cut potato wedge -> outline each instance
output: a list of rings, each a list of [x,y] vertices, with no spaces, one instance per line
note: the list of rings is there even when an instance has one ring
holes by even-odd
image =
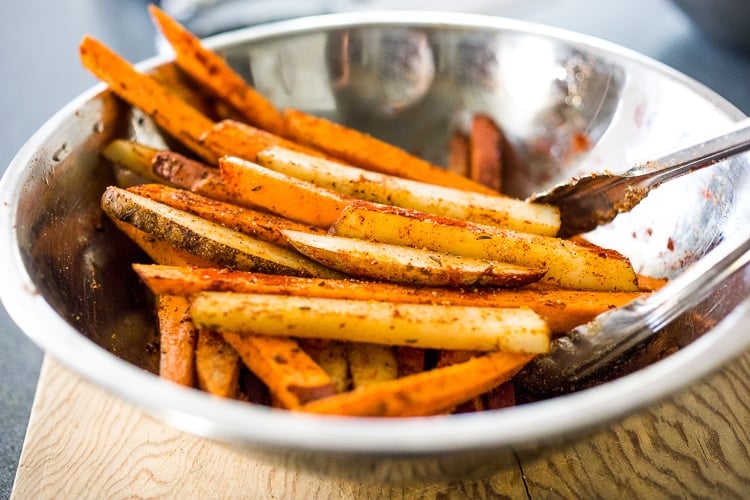
[[[637,276],[629,260],[618,252],[591,245],[583,245],[564,239],[505,230],[494,226],[477,224],[390,206],[357,201],[347,206],[332,228],[331,234],[396,245],[405,245],[470,257],[511,263],[516,265],[547,269],[546,274],[541,278],[542,282],[579,290],[634,292],[638,290]]]
[[[258,153],[258,162],[276,171],[352,197],[364,200],[420,210],[429,213],[498,226],[524,232],[547,235],[555,235],[560,227],[560,214],[557,208],[550,205],[530,203],[525,201],[498,195],[490,195],[460,190],[369,171],[283,148],[271,147]]]
[[[290,230],[322,233],[323,230],[299,223],[268,213],[220,201],[181,189],[158,184],[144,184],[128,188],[129,191],[175,208],[209,220],[264,241],[285,247],[291,246],[281,230]]]
[[[547,323],[528,308],[496,308],[411,304],[355,300],[220,292],[200,292],[193,297],[191,308],[191,318],[199,327],[244,334],[324,339],[431,348],[487,351],[494,350],[533,353],[543,353],[549,350],[550,332]]]
[[[102,197],[102,208],[112,218],[130,224],[140,230],[183,250],[222,266],[243,270],[253,270],[275,274],[290,274],[300,276],[331,277],[340,277],[339,273],[306,258],[295,251],[256,239],[225,227],[119,188],[110,186],[106,189]]]
[[[425,286],[495,286],[516,287],[537,281],[544,275],[545,269],[523,267],[496,261],[466,257],[397,245],[372,242],[359,239],[316,234],[287,230],[281,232],[299,252],[317,262],[352,276],[376,279],[400,283]]]
[[[357,342],[347,344],[347,356],[352,384],[354,388],[362,387],[397,378],[398,374],[398,363],[392,346],[369,343]]]

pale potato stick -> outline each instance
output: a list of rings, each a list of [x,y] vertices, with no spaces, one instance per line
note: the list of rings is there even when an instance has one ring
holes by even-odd
[[[310,355],[318,364],[331,378],[337,393],[345,392],[351,387],[351,380],[349,372],[349,361],[347,355],[347,344],[340,342],[328,342],[325,346],[317,352]]]
[[[119,220],[113,220],[113,223],[125,234],[132,240],[158,265],[177,266],[189,266],[192,268],[205,268],[216,267],[215,263],[202,258],[178,248],[168,243],[140,230],[129,224]]]
[[[161,377],[185,386],[191,387],[195,386],[195,350],[197,331],[189,316],[190,302],[186,297],[162,295],[158,297],[157,306],[157,314],[160,344],[160,354],[159,373]]]
[[[152,162],[159,150],[134,142],[122,139],[115,139],[108,144],[102,151],[102,155],[111,162],[124,168],[145,179],[155,182],[164,182],[164,180],[152,170]]]
[[[629,260],[618,252],[591,245],[583,245],[560,238],[516,232],[489,225],[477,224],[395,207],[356,201],[347,206],[331,229],[331,234],[398,245],[409,245],[434,251],[452,253],[480,259],[489,259],[525,266],[548,269],[541,282],[569,288],[587,290],[634,292],[638,290],[636,274]]]
[[[251,161],[255,161],[258,153],[264,149],[273,146],[277,146],[296,151],[303,152],[312,156],[327,157],[326,155],[313,148],[294,142],[272,133],[235,120],[225,119],[210,127],[201,137],[201,143],[219,157],[224,156],[236,156]]]
[[[507,381],[532,359],[533,355],[501,352],[494,352],[473,358],[463,363],[456,364],[365,387],[303,405],[299,410],[306,412],[335,415],[384,417],[428,416],[440,413],[446,408],[450,408],[486,392],[496,386]]]
[[[449,171],[465,177],[469,177],[469,152],[468,139],[462,132],[456,132],[451,137],[449,144],[448,160],[446,168]]]
[[[214,395],[226,398],[235,398],[238,393],[241,362],[238,354],[233,347],[226,342],[222,336],[215,332],[201,328],[198,332],[197,343],[195,353],[197,378],[199,388]]]
[[[398,378],[398,363],[392,346],[361,342],[352,342],[347,344],[347,356],[353,389]]]
[[[221,269],[204,269],[153,265],[133,264],[133,269],[155,295],[163,293],[189,295],[203,291],[225,291],[330,298],[343,298],[355,300],[369,300],[438,305],[457,305],[491,307],[528,307],[544,318],[553,333],[562,333],[591,320],[597,315],[615,307],[621,307],[643,295],[639,292],[605,292],[570,290],[550,287],[507,290],[495,288],[459,289],[405,286],[396,284],[347,280],[298,278],[289,276],[268,275]]]
[[[420,210],[428,213],[493,225],[525,232],[547,235],[556,235],[560,225],[559,210],[551,205],[536,204],[504,196],[492,196],[445,187],[365,170],[278,147],[272,147],[258,153],[258,162],[278,172],[310,182],[322,187],[340,192],[344,195],[369,201]]]
[[[416,348],[408,346],[395,346],[394,349],[398,367],[398,376],[401,377],[424,371],[426,366],[426,353],[425,349]]]
[[[233,201],[234,197],[227,191],[218,169],[193,160],[173,151],[159,151],[153,156],[151,169],[160,180],[174,186],[183,188],[221,201]]]
[[[472,117],[469,135],[469,177],[474,180],[497,191],[501,191],[502,183],[501,132],[491,118],[485,115],[477,114]]]
[[[281,232],[299,252],[313,260],[351,276],[422,286],[492,286],[519,287],[539,280],[544,275],[545,269],[518,266],[497,261],[467,257],[398,245],[374,242],[358,239],[287,230]]]
[[[299,110],[287,109],[284,114],[289,132],[297,141],[311,146],[326,153],[330,156],[365,169],[452,188],[494,195],[499,194],[487,187],[460,175],[450,172],[408,153],[402,149],[364,133],[320,117],[314,116]]]
[[[193,297],[191,311],[192,320],[200,327],[249,335],[288,336],[358,342],[369,342],[388,345],[404,345],[427,348],[479,350],[484,351],[497,349],[516,352],[541,353],[548,351],[550,333],[546,322],[530,309],[431,305],[259,294],[243,294],[231,292],[200,292]]]
[[[270,243],[285,247],[291,248],[291,244],[282,234],[281,230],[291,230],[323,233],[322,230],[298,223],[275,215],[220,201],[188,191],[157,184],[144,184],[128,188],[129,191],[175,208],[192,214]]]
[[[96,76],[107,84],[114,93],[133,106],[141,109],[168,133],[202,158],[212,163],[216,162],[218,156],[200,144],[199,139],[214,124],[211,120],[189,105],[151,76],[138,72],[130,63],[96,39],[86,35],[79,46],[80,58],[84,66]]]
[[[308,402],[335,394],[335,389],[329,375],[303,351],[295,340],[288,338],[279,338],[254,335],[241,335],[231,331],[223,331],[222,336],[239,354],[245,365],[267,385],[271,394],[284,408],[295,409]]]
[[[237,73],[229,65],[219,54],[203,46],[199,38],[193,34],[162,10],[151,3],[148,8],[154,22],[167,40],[175,52],[177,65],[197,81],[207,91],[215,97],[226,101],[250,123],[275,134],[284,135],[286,129],[284,117],[269,100],[251,86]]]
[[[338,217],[343,209],[352,199],[338,193],[272,170],[236,157],[222,157],[220,161],[221,174],[227,189],[241,204],[254,204],[284,217],[306,224],[327,229]]]
[[[339,274],[289,249],[265,242],[217,224],[116,187],[110,186],[105,191],[102,197],[102,208],[110,218],[120,220],[176,247],[222,266],[242,270],[253,270],[275,274],[286,274],[321,277],[341,277]]]

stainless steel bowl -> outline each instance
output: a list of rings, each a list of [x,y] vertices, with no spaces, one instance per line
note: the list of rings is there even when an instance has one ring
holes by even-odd
[[[500,411],[440,417],[384,420],[311,416],[219,399],[163,381],[156,376],[155,329],[148,296],[127,265],[142,257],[127,239],[119,235],[99,209],[99,196],[106,185],[116,182],[110,166],[97,153],[113,137],[134,137],[156,145],[165,140],[147,119],[118,100],[101,85],[88,90],[55,115],[27,143],[8,168],[0,186],[2,202],[0,272],[5,278],[0,295],[13,320],[45,351],[71,369],[178,428],[226,443],[277,463],[361,480],[388,481],[447,479],[488,474],[514,463],[514,453],[543,454],[665,397],[709,374],[750,344],[744,328],[750,318],[750,275],[744,267],[697,308],[661,333],[680,350],[654,363],[639,354],[612,381],[571,394]],[[223,51],[233,65],[279,105],[299,107],[363,129],[440,163],[445,160],[448,137],[472,112],[486,112],[502,124],[517,153],[507,167],[506,184],[517,196],[543,189],[576,174],[605,169],[615,170],[738,120],[742,114],[723,98],[671,69],[620,47],[573,33],[498,18],[467,15],[399,12],[323,16],[255,27],[215,37],[209,44]],[[590,235],[592,240],[626,253],[640,272],[672,278],[748,221],[750,169],[745,155],[661,187],[632,212]],[[163,58],[143,62],[144,69],[167,63]],[[580,149],[582,136],[591,147]]]

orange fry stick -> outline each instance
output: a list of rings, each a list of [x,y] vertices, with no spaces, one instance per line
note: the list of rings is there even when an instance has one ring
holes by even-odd
[[[439,167],[408,153],[401,149],[362,132],[346,127],[323,118],[314,116],[298,110],[288,109],[284,112],[290,133],[297,141],[313,147],[333,157],[362,168],[419,181],[471,191],[497,195],[497,192],[472,180]]]
[[[400,417],[433,415],[478,396],[508,380],[534,357],[530,355],[500,352],[494,352],[483,356],[476,357],[464,362],[411,375],[401,378],[359,388],[348,392],[311,402],[300,407],[300,411],[324,414],[358,416]]]
[[[387,283],[332,279],[311,279],[227,270],[133,264],[133,268],[154,294],[168,293],[188,295],[204,291],[230,291],[242,293],[278,294],[328,298],[345,298],[361,300],[379,300],[408,303],[506,307],[529,307],[547,321],[551,331],[555,333],[562,333],[591,320],[598,314],[615,307],[620,307],[641,296],[641,293],[625,292],[596,292],[554,288],[525,288],[514,290],[486,288],[465,290],[442,288],[420,288]]]
[[[160,358],[159,373],[161,377],[192,388],[195,383],[195,367],[194,356],[197,332],[190,319],[189,312],[190,304],[187,298],[179,296],[161,295],[158,299],[157,308],[160,342]]]
[[[83,65],[96,76],[107,84],[114,93],[133,106],[139,108],[152,118],[159,126],[202,158],[212,163],[216,162],[217,156],[199,143],[200,136],[212,126],[213,122],[198,111],[186,103],[179,97],[152,77],[139,72],[127,61],[96,39],[86,35],[79,46],[80,57]]]
[[[299,222],[326,229],[337,220],[345,206],[354,199],[299,179],[285,175],[237,157],[224,157],[219,160],[221,174],[227,189],[241,205],[260,206],[274,213]]]
[[[198,38],[162,10],[151,3],[149,10],[154,22],[174,50],[177,65],[192,77],[213,96],[226,101],[249,123],[275,134],[284,135],[286,130],[284,117],[269,100],[252,87],[237,73],[230,67],[224,59],[215,52],[204,47]]]
[[[308,402],[336,394],[333,382],[329,375],[307,355],[294,339],[241,335],[231,332],[223,332],[223,337],[239,354],[246,366],[268,386],[270,392],[284,408],[295,409]]]
[[[319,157],[326,157],[323,153],[313,148],[295,142],[269,132],[235,120],[225,119],[215,124],[202,135],[201,143],[219,157],[227,155],[239,157],[246,160],[255,161],[258,153],[271,146],[278,146]]]
[[[291,245],[281,232],[284,229],[323,233],[320,229],[314,228],[274,215],[220,201],[184,190],[158,184],[144,184],[127,188],[137,194],[165,204],[174,208],[185,211],[265,241],[292,249]]]
[[[502,172],[502,163],[500,146],[501,142],[501,132],[490,117],[483,115],[474,115],[472,119],[471,128],[469,136],[469,177],[476,181],[499,192],[501,188]]]

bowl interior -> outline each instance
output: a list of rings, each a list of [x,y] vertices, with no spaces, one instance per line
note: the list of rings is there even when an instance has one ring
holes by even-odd
[[[509,193],[522,197],[579,174],[602,170],[623,171],[632,163],[716,130],[740,118],[740,113],[723,99],[678,73],[630,52],[596,40],[554,30],[492,18],[442,15],[398,16],[381,15],[340,15],[255,28],[216,37],[209,42],[223,52],[234,67],[280,107],[297,107],[361,129],[444,165],[452,132],[465,129],[472,113],[488,114],[500,124],[513,152],[506,155],[503,180]],[[18,286],[2,297],[10,311],[10,293],[34,293],[71,327],[69,345],[84,337],[102,348],[88,352],[105,367],[113,355],[126,362],[98,375],[34,324],[29,311],[11,311],[33,338],[70,366],[114,390],[166,415],[189,415],[194,420],[170,419],[178,425],[206,434],[238,440],[276,442],[303,447],[368,447],[381,451],[428,450],[431,432],[444,432],[448,424],[456,447],[484,446],[525,439],[534,434],[513,411],[473,417],[491,425],[483,436],[471,436],[465,419],[447,420],[433,427],[408,428],[412,438],[403,440],[403,422],[360,423],[378,431],[368,439],[345,443],[360,433],[356,423],[328,429],[339,441],[326,444],[301,434],[315,426],[324,436],[326,424],[317,419],[293,417],[285,431],[268,424],[280,416],[246,405],[234,406],[162,384],[153,375],[159,365],[151,298],[129,269],[131,261],[148,259],[114,228],[98,207],[103,188],[119,179],[98,152],[112,138],[129,137],[156,146],[170,143],[148,119],[99,87],[83,95],[49,122],[17,157],[4,179],[3,200],[11,212],[6,235],[22,264],[9,271]],[[749,158],[741,156],[661,187],[631,212],[589,235],[591,241],[626,253],[640,273],[671,278],[743,226],[749,213],[742,199],[750,194]],[[747,296],[750,286],[744,270],[739,277],[713,293],[697,313],[680,318],[677,337],[683,345],[711,330]],[[570,408],[570,421],[536,429],[536,436],[549,435],[638,407],[660,394],[656,389],[615,405],[574,424],[576,398],[556,403]],[[151,397],[127,387],[121,377],[149,385]],[[241,419],[259,419],[257,428],[231,428]],[[609,394],[595,393],[599,403],[624,395],[614,387]],[[522,411],[546,414],[551,410],[541,404]],[[666,376],[672,376],[685,366],[673,361]],[[732,329],[723,329],[720,335],[733,335]],[[170,396],[157,402],[156,393]],[[150,68],[165,61],[150,61]]]

